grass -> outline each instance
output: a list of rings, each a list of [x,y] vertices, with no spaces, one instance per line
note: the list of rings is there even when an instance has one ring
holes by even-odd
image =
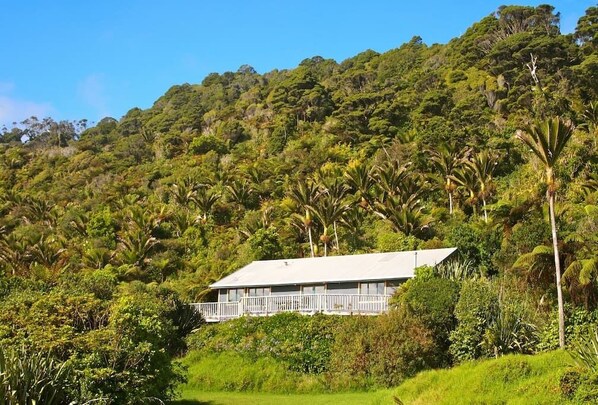
[[[395,389],[366,392],[332,392],[325,377],[291,372],[281,363],[267,357],[251,360],[234,353],[207,354],[192,351],[183,359],[189,370],[189,382],[182,387],[182,398],[174,404],[182,405],[271,404],[275,405],[288,404],[394,404],[393,396],[399,398],[404,405],[447,404],[564,404],[571,403],[561,396],[560,377],[574,365],[570,355],[562,351],[558,351],[531,356],[511,355],[496,359],[470,362],[445,370],[434,370],[423,372],[405,382]]]
[[[569,403],[561,396],[559,385],[560,377],[573,363],[567,352],[557,351],[533,356],[511,355],[494,360],[471,362],[446,370],[436,370],[423,372],[401,384],[395,391],[395,395],[405,404],[510,404],[564,404]]]
[[[220,391],[264,392],[284,394],[289,393],[318,393],[326,391],[325,382],[321,376],[305,374],[289,371],[284,364],[266,356],[255,359],[251,359],[232,352],[205,354],[198,351],[191,351],[183,360],[183,364],[188,367],[188,382],[182,388],[186,390],[207,391],[211,392]]]
[[[358,405],[389,405],[393,403],[391,390],[383,390],[372,392],[338,393],[336,394],[287,394],[250,393],[230,392],[207,392],[195,389],[183,389],[181,400],[173,402],[173,404],[182,405],[250,405],[254,404],[267,405],[302,405],[306,404],[313,405],[329,405],[338,404],[349,405],[353,404]]]

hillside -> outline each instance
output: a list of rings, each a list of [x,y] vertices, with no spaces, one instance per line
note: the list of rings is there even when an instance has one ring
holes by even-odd
[[[18,126],[0,131],[0,344],[48,351],[61,360],[70,360],[90,380],[86,394],[127,395],[131,373],[141,376],[130,395],[164,397],[176,384],[177,372],[169,359],[185,351],[184,337],[199,324],[182,303],[207,299],[209,284],[252,260],[386,251],[458,246],[462,260],[479,276],[500,284],[525,305],[536,326],[550,325],[556,303],[552,243],[546,196],[555,194],[565,301],[572,308],[594,309],[596,302],[596,253],[598,249],[598,48],[598,8],[590,7],[572,35],[561,35],[556,10],[546,5],[537,7],[507,6],[472,25],[462,36],[444,44],[425,45],[419,37],[381,55],[369,49],[341,63],[318,56],[306,59],[293,69],[258,74],[251,66],[241,66],[237,72],[212,73],[199,84],[175,84],[147,110],[133,108],[121,119],[107,117],[88,129],[86,123],[30,118]],[[519,128],[528,134],[554,116],[571,137],[554,168],[555,182],[546,182],[544,166],[515,135]],[[553,334],[544,348],[556,346]]]

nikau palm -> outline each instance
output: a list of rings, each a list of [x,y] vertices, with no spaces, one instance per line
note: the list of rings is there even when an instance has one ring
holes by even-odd
[[[541,162],[545,168],[547,191],[547,197],[549,204],[549,210],[552,233],[556,279],[559,320],[559,344],[561,348],[565,348],[564,310],[561,281],[561,273],[554,205],[557,186],[554,170],[558,160],[562,152],[573,133],[574,125],[570,122],[566,122],[559,118],[554,118],[535,123],[528,126],[522,130],[517,130],[516,137],[526,144]]]
[[[449,200],[449,213],[453,215],[453,193],[456,187],[455,183],[451,176],[452,176],[456,169],[458,169],[462,161],[464,151],[459,151],[454,145],[442,144],[437,149],[429,151],[434,167],[439,171],[443,178],[444,190],[447,192]]]
[[[496,166],[496,158],[486,151],[482,151],[474,156],[473,158],[466,163],[471,169],[477,180],[479,189],[479,195],[483,203],[484,219],[487,224],[488,219],[486,199],[490,195],[492,182],[492,176]]]

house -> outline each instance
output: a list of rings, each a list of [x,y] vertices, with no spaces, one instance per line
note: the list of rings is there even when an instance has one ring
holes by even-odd
[[[210,323],[246,315],[265,316],[287,311],[311,314],[318,312],[343,315],[358,314],[378,314],[386,311],[388,307],[388,300],[401,283],[414,276],[415,268],[421,266],[434,266],[441,263],[455,252],[456,248],[439,249],[310,258],[255,261],[210,286],[211,289],[218,291],[218,302],[192,304]]]

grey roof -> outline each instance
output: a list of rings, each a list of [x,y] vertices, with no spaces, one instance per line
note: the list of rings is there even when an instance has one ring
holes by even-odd
[[[214,289],[226,288],[325,283],[403,279],[413,277],[415,265],[419,266],[428,265],[433,266],[440,263],[456,251],[456,248],[426,250],[339,256],[261,261],[255,261],[213,284],[209,286]]]

